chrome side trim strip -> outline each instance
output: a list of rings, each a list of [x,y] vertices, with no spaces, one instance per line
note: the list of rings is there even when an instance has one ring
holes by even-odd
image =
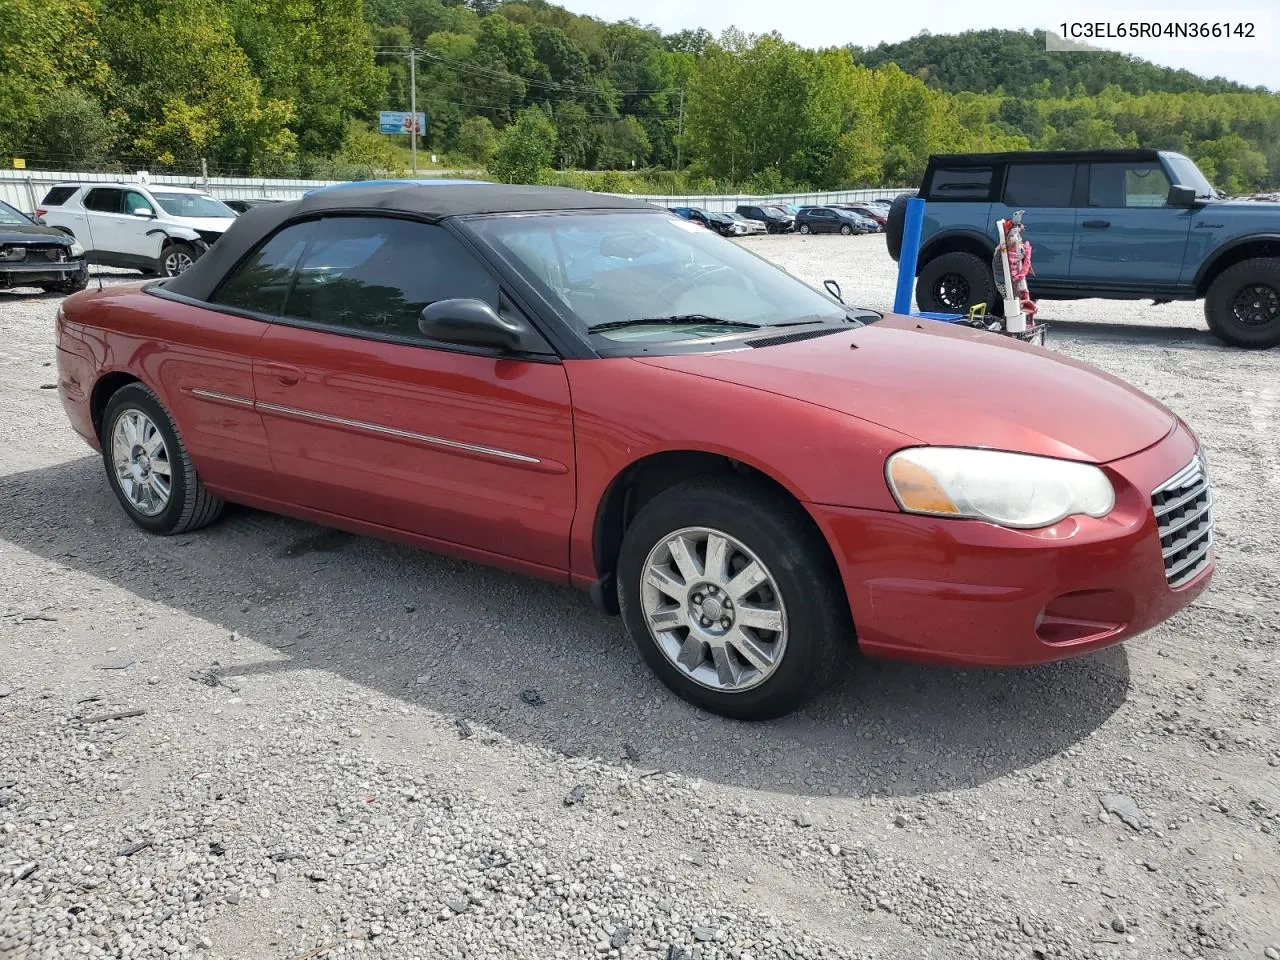
[[[255,403],[252,399],[223,394],[217,392],[196,388],[191,390],[192,395],[205,399],[253,408]]]
[[[258,410],[319,422],[327,423],[378,434],[396,437],[435,446],[529,464],[542,464],[539,458],[500,449],[465,443],[350,419],[260,401],[255,404]]]

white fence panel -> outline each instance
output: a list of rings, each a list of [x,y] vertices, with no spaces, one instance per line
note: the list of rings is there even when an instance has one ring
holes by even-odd
[[[205,182],[199,177],[162,174],[147,174],[146,182],[158,186],[180,186],[202,189],[221,199],[255,198],[296,199],[307,190],[332,184],[338,181],[273,178],[231,178],[211,177]],[[27,213],[33,212],[51,187],[59,182],[139,182],[137,174],[68,172],[56,171],[0,170],[0,199]]]
[[[765,196],[725,195],[673,196],[622,194],[664,207],[688,206],[699,207],[716,212],[731,212],[740,204],[787,203],[798,206],[848,202],[863,202],[870,199],[891,198],[902,190],[873,188],[819,193],[790,193]],[[263,198],[296,199],[308,190],[332,184],[339,181],[269,178],[233,178],[211,177],[206,181],[198,177],[150,174],[145,179],[152,184],[200,188],[221,199]],[[56,183],[70,181],[101,182],[138,182],[138,174],[94,173],[15,170],[0,170],[0,199],[27,213],[33,212],[50,188]]]

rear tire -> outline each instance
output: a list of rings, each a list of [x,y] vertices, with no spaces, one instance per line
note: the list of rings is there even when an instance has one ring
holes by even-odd
[[[796,710],[829,680],[853,636],[847,602],[827,546],[801,509],[754,484],[740,481],[691,480],[672,486],[644,505],[624,534],[618,565],[620,607],[625,626],[647,663],[670,690],[699,707],[737,720],[766,720]],[[709,558],[715,537],[724,544],[722,571]],[[680,542],[690,551],[682,565],[669,545]],[[735,583],[735,578],[754,565],[756,569]]]
[[[927,262],[919,271],[916,286],[916,299],[921,311],[966,314],[975,304],[986,303],[988,314],[995,314],[1001,305],[989,264],[969,253],[954,252],[941,255]]]
[[[101,439],[104,463],[110,483],[127,515],[136,525],[149,532],[164,535],[183,533],[210,524],[223,512],[224,502],[207,491],[200,479],[169,413],[153,392],[143,384],[135,382],[121,388],[109,400],[103,415]]]
[[[1209,328],[1218,338],[1229,345],[1250,349],[1264,349],[1280,345],[1280,258],[1252,258],[1227,268],[1211,284],[1205,300],[1205,313]]]

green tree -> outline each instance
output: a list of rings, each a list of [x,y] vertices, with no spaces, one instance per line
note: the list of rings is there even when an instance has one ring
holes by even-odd
[[[30,128],[29,142],[32,154],[58,160],[68,169],[93,166],[103,161],[112,145],[114,138],[113,126],[96,99],[81,90],[63,87],[54,91],[40,102],[37,115]]]
[[[0,154],[32,154],[41,143],[32,141],[33,129],[48,106],[48,98],[57,91],[74,85],[92,96],[101,96],[107,89],[110,71],[102,51],[98,5],[87,0],[3,0],[0,4]]]
[[[594,140],[593,122],[582,104],[572,100],[566,100],[556,105],[554,112],[554,124],[556,132],[555,165],[561,168],[579,167],[584,166],[593,150]]]
[[[650,142],[645,130],[634,116],[629,116],[617,121],[602,124],[597,128],[598,142],[596,163],[598,167],[608,169],[627,169],[644,162],[650,152]]]
[[[503,132],[493,157],[488,166],[488,173],[500,182],[515,183],[537,183],[544,171],[550,170],[554,157],[556,130],[544,112],[537,108],[526,108]]]
[[[492,123],[486,117],[470,117],[460,125],[456,144],[458,151],[468,160],[484,164],[488,163],[497,148],[497,135]]]
[[[215,166],[241,171],[264,170],[293,158],[297,141],[288,124],[293,118],[293,103],[266,98],[249,61],[236,42],[225,9],[215,0],[113,0],[104,6],[100,37],[111,68],[108,100],[120,110],[123,139],[140,159],[197,170],[200,158],[208,157]]]
[[[291,125],[303,150],[317,155],[338,150],[346,135],[348,118],[368,119],[386,87],[386,80],[376,68],[362,0],[222,0],[234,30],[235,40],[249,60],[254,75],[259,80],[265,97],[291,104],[294,117]],[[190,0],[176,0],[176,6]]]

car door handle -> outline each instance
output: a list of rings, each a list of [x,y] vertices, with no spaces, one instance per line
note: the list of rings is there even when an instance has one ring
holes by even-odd
[[[1081,226],[1085,228],[1094,229],[1101,229],[1108,228],[1111,224],[1109,220],[1087,220],[1082,222]]]
[[[276,378],[282,385],[289,386],[298,384],[304,378],[301,369],[285,364],[267,362],[263,364],[263,369],[270,375]]]

